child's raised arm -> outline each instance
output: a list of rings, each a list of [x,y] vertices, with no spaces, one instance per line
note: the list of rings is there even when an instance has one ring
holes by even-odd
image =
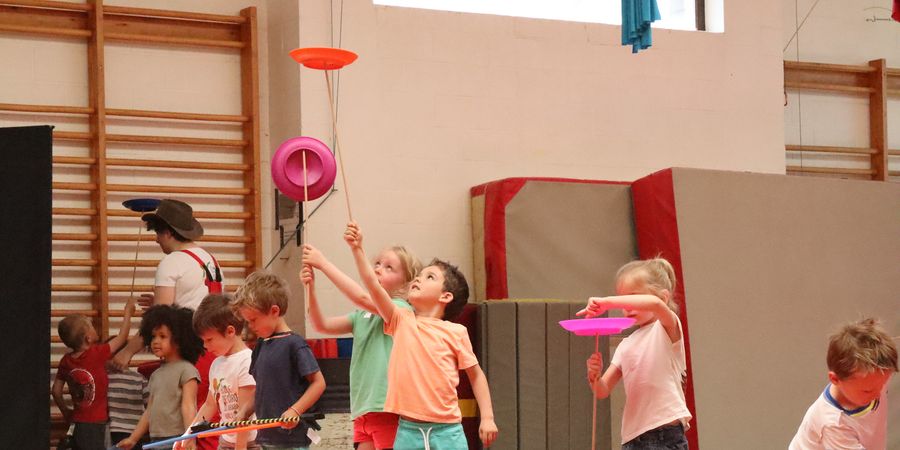
[[[354,222],[349,222],[344,237],[350,247],[361,278],[363,283],[370,293],[376,307],[378,313],[387,325],[393,316],[396,305],[392,302],[391,297],[378,282],[377,277],[372,267],[368,262],[362,246],[362,234],[358,225]]]
[[[666,290],[662,291],[663,298],[648,294],[639,294],[602,297],[591,297],[586,307],[575,314],[579,316],[594,317],[601,314],[610,309],[623,309],[652,312],[656,318],[664,328],[673,343],[681,339],[681,330],[678,324],[678,317],[666,304],[671,294]]]
[[[309,297],[307,300],[310,322],[317,331],[328,334],[344,334],[352,332],[352,324],[347,316],[329,317],[324,317],[320,309],[315,291],[315,281],[313,268],[309,264],[304,264],[300,274],[301,282],[308,287]]]
[[[378,313],[369,293],[362,287],[332,263],[316,248],[308,244],[304,244],[302,252],[302,263],[313,267],[324,273],[334,285],[352,302],[360,308],[369,312]]]
[[[110,347],[110,352],[113,354],[126,344],[128,340],[132,317],[135,311],[135,298],[132,297],[125,303],[123,320],[119,332],[116,336],[109,340],[108,344]]]
[[[498,429],[494,420],[494,416],[488,383],[487,379],[479,365],[477,364],[466,369],[465,371],[470,381],[480,414],[479,436],[485,447],[489,447],[497,437],[498,433]]]

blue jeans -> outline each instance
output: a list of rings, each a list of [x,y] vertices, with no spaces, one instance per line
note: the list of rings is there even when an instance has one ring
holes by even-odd
[[[646,432],[622,445],[622,450],[688,450],[688,444],[681,424],[663,426]]]

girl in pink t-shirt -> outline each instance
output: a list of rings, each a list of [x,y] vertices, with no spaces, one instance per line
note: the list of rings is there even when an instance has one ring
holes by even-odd
[[[606,398],[612,389],[620,380],[624,380],[626,399],[622,422],[622,449],[629,450],[652,448],[687,449],[687,441],[684,433],[692,416],[686,405],[682,384],[686,371],[686,363],[682,330],[672,298],[676,283],[674,271],[670,263],[662,258],[634,261],[620,268],[616,276],[616,295],[608,297],[591,297],[586,307],[577,314],[592,318],[610,309],[623,309],[639,328],[620,343],[607,370],[600,376],[603,366],[601,353],[595,353],[587,361],[588,382],[597,398]]]

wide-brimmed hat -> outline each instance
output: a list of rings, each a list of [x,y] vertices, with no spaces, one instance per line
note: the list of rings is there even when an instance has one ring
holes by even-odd
[[[202,226],[193,216],[193,211],[191,206],[184,202],[172,199],[162,199],[159,204],[155,212],[144,214],[142,220],[147,221],[153,218],[157,218],[167,224],[180,235],[185,238],[191,240],[195,240],[203,236],[204,231]]]

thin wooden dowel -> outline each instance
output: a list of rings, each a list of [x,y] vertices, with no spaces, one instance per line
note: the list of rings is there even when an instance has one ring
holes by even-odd
[[[790,145],[785,146],[786,151],[808,152],[825,153],[852,154],[867,155],[876,154],[877,150],[872,148],[852,147],[822,146]]]
[[[254,241],[253,237],[247,236],[236,236],[214,235],[203,235],[203,242],[238,243],[250,243]],[[138,235],[128,234],[108,234],[108,241],[134,241],[138,239]],[[151,235],[145,235],[139,238],[145,241],[151,241],[155,240],[155,237]]]
[[[596,450],[596,440],[597,418],[597,396],[592,383],[591,388],[593,401],[592,416],[591,450]],[[595,337],[595,354],[599,352],[599,339],[600,335],[598,333]]]
[[[98,158],[86,157],[57,156],[53,156],[51,161],[55,164],[70,164],[87,165],[91,165],[96,164]]]
[[[130,288],[128,284],[117,285],[109,284],[109,292],[129,292]],[[135,285],[134,290],[137,291],[152,291],[154,287],[151,283],[146,285]],[[239,286],[230,284],[225,287],[225,292],[232,292],[236,290]],[[114,316],[114,310],[109,313]]]
[[[52,208],[52,215],[65,216],[95,216],[97,213],[97,209],[87,208]]]
[[[51,291],[68,292],[95,292],[99,290],[98,286],[94,284],[51,284]]]
[[[106,161],[107,166],[143,167],[175,168],[209,170],[244,171],[250,170],[250,164],[217,163],[188,161],[158,160],[126,159],[122,158],[108,158]]]
[[[107,116],[133,117],[180,120],[242,123],[250,120],[247,116],[234,115],[206,114],[161,111],[139,110],[128,109],[106,108]]]
[[[134,143],[165,144],[178,145],[190,145],[220,147],[245,147],[248,141],[242,140],[218,139],[163,136],[135,135],[112,134],[106,134],[107,142]]]
[[[818,167],[811,167],[789,166],[785,169],[789,172],[810,173],[844,175],[867,176],[871,176],[876,172],[872,169],[846,169],[840,168]]]
[[[143,17],[164,18],[176,19],[190,21],[225,23],[240,24],[246,23],[247,19],[242,16],[235,16],[185,12],[180,11],[160,10],[131,7],[113,6],[104,6],[104,11],[106,15],[123,15]]]
[[[874,92],[874,88],[870,87],[851,86],[834,84],[803,82],[788,82],[786,81],[783,86],[788,89],[816,90],[836,92],[842,92],[852,94],[868,94]]]
[[[97,239],[97,233],[52,233],[51,236],[52,240],[57,241],[57,240],[74,241],[93,241]]]
[[[137,262],[140,248],[143,224],[142,222],[138,229],[138,236],[136,248],[135,253],[133,270],[131,284],[131,288],[129,298],[133,297],[134,293],[134,289],[137,267],[138,267]]]
[[[98,261],[94,259],[52,259],[51,265],[55,267],[92,267],[97,265]]]
[[[303,178],[304,176],[304,201],[302,207],[303,215],[303,219],[301,233],[301,240],[303,244],[308,244],[308,203],[309,199],[308,188],[308,170],[306,154],[306,150],[302,150]],[[304,284],[305,300],[308,303],[310,296],[310,288],[308,284]]]
[[[89,191],[93,191],[97,189],[97,183],[85,183],[63,182],[52,182],[52,189],[57,190],[70,190]]]
[[[307,243],[307,237],[308,203],[309,199],[308,190],[308,169],[307,165],[306,150],[301,151],[302,155],[303,172],[304,182],[304,191],[303,214],[303,224],[301,236],[302,238],[302,243]]]
[[[135,264],[139,267],[156,267],[160,260],[141,260],[133,261],[125,259],[127,260],[108,260],[108,265],[111,267],[130,267]],[[227,268],[241,268],[252,267],[252,261],[246,260],[218,260],[219,266]],[[72,265],[85,265],[93,260],[59,260],[60,261],[72,261]],[[85,262],[85,264],[78,264],[79,261]]]
[[[73,11],[89,11],[93,9],[92,4],[62,2],[46,0],[2,0],[0,4],[20,6],[29,8],[46,9],[53,9]]]
[[[7,111],[25,112],[32,113],[50,113],[73,114],[92,114],[95,109],[88,107],[60,106],[56,105],[36,105],[20,104],[0,103],[0,110]]]
[[[788,70],[803,70],[821,72],[855,73],[861,73],[863,74],[875,72],[875,69],[869,66],[855,65],[847,65],[820,63],[803,62],[784,60],[784,68]]]
[[[252,195],[252,190],[248,188],[224,188],[202,187],[172,186],[148,185],[107,184],[107,192],[131,192],[146,193],[150,192],[157,193],[178,193],[201,194],[238,195]],[[70,188],[75,190],[75,187]]]
[[[242,49],[246,44],[240,41],[222,40],[191,38],[185,38],[139,34],[115,33],[105,33],[106,40],[114,41],[152,43],[189,46],[229,48]]]
[[[343,151],[339,142],[339,134],[337,125],[337,121],[334,102],[332,85],[328,70],[324,70],[329,98],[329,104],[335,141],[335,153],[337,154],[344,191],[348,216],[349,221],[353,221],[353,219],[350,202],[349,188],[347,181],[342,157]]]
[[[248,220],[253,218],[253,214],[249,212],[226,212],[204,211],[194,211],[192,215],[196,218],[233,219],[240,220]],[[57,210],[72,209],[71,213],[67,214],[59,213],[59,215],[95,215],[97,210],[88,209],[66,208],[53,208],[53,214],[57,214]],[[139,216],[143,213],[138,213],[123,209],[121,210],[108,210],[107,215],[113,217],[128,217]]]
[[[52,136],[54,140],[89,140],[93,138],[92,133],[82,132],[54,131]]]
[[[78,314],[84,315],[90,317],[94,317],[100,314],[95,310],[79,310],[73,309],[71,310],[51,310],[50,315],[52,317],[64,317],[69,315]]]
[[[76,38],[89,38],[92,34],[90,30],[69,29],[42,27],[7,24],[0,24],[0,31],[4,31],[27,34],[31,34],[53,36],[58,36]]]

